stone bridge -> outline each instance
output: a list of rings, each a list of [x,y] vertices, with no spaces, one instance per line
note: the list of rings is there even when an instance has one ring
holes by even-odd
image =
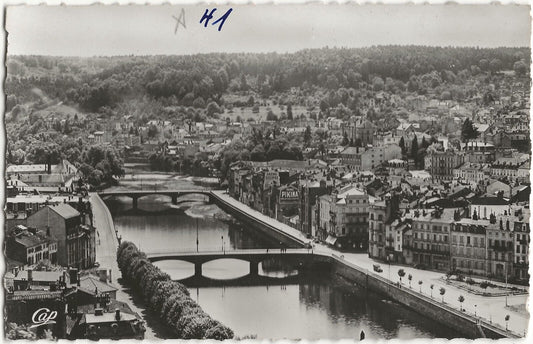
[[[258,268],[260,263],[268,259],[278,259],[293,263],[299,268],[306,268],[319,263],[329,263],[330,257],[326,255],[316,253],[311,249],[251,249],[249,250],[219,251],[214,252],[172,253],[148,254],[147,258],[152,262],[167,260],[179,260],[189,262],[194,264],[195,278],[199,278],[203,277],[202,272],[202,264],[219,259],[235,259],[249,262],[249,276],[258,276]]]
[[[124,196],[132,198],[132,205],[133,209],[137,209],[138,203],[138,199],[150,195],[162,195],[170,197],[173,205],[178,203],[178,198],[186,195],[193,194],[197,194],[201,195],[208,196],[210,204],[212,201],[212,195],[211,190],[207,189],[174,190],[170,189],[162,189],[160,190],[154,189],[152,190],[127,190],[105,191],[98,193],[102,198]]]

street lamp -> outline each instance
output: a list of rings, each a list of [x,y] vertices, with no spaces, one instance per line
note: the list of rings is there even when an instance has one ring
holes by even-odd
[[[389,272],[388,270],[389,274],[389,284],[391,280],[391,268],[390,255],[387,255],[388,268]]]
[[[198,218],[196,218],[196,240],[197,252],[199,252],[199,240],[198,223]]]
[[[508,292],[507,275],[507,261],[504,261],[504,265],[505,283],[505,302],[506,308],[508,305]]]

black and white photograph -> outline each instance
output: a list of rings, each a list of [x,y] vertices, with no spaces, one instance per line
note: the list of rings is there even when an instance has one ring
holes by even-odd
[[[322,340],[351,342],[426,339],[505,339],[526,342],[529,322],[530,182],[531,3],[454,3],[408,4],[199,2],[144,4],[6,3],[4,7],[4,57],[2,141],[3,163],[3,340],[207,340],[308,342]]]

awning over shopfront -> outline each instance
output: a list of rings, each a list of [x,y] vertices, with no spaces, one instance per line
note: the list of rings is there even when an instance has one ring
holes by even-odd
[[[326,243],[330,245],[335,245],[335,244],[337,240],[337,238],[333,236],[329,235],[328,236],[326,239]]]

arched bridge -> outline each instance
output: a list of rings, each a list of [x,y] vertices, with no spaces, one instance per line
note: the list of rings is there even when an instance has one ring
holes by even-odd
[[[202,265],[207,262],[222,259],[234,259],[246,261],[250,264],[249,275],[254,276],[258,276],[258,267],[260,263],[268,259],[282,259],[286,261],[294,263],[298,266],[303,267],[308,267],[317,263],[329,263],[330,257],[326,255],[317,253],[310,249],[251,249],[247,250],[224,251],[208,252],[167,253],[155,254],[148,254],[147,258],[152,262],[167,260],[179,260],[193,263],[196,271],[194,276],[198,278],[202,276]]]
[[[100,197],[124,196],[132,198],[133,202],[132,203],[134,209],[137,209],[138,199],[150,195],[164,195],[170,197],[172,201],[172,204],[176,204],[179,197],[190,194],[195,194],[204,195],[209,197],[209,202],[212,203],[212,194],[211,190],[207,189],[196,189],[182,190],[162,189],[160,190],[155,189],[151,190],[119,190],[99,192]]]

